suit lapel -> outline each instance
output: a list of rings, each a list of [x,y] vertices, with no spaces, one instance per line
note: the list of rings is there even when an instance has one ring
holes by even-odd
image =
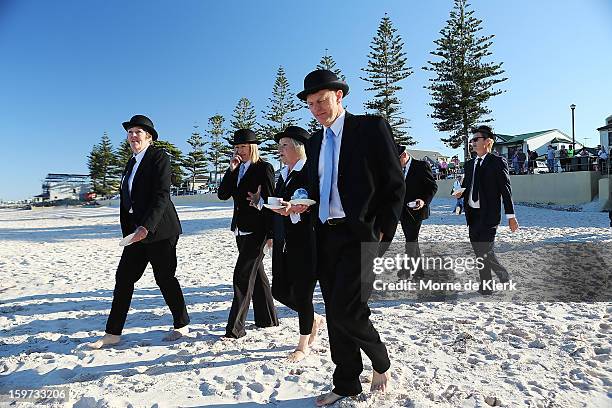
[[[352,153],[356,147],[357,143],[352,139],[356,137],[356,133],[358,128],[358,122],[352,114],[346,112],[342,135],[338,167],[338,174],[346,173],[346,171],[350,163],[350,159],[354,157]]]
[[[313,187],[316,191],[310,192],[311,195],[316,194],[313,196],[318,202],[319,194],[319,179],[318,175],[319,161],[320,152],[322,144],[323,131],[318,129],[313,135],[310,142],[311,144],[311,156],[308,156],[309,165],[309,173],[314,183]]]

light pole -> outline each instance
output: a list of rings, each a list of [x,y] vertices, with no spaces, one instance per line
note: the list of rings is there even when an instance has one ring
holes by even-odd
[[[574,121],[574,111],[576,107],[576,105],[575,104],[571,104],[570,106],[572,113],[572,141],[573,149],[575,149],[575,138]]]

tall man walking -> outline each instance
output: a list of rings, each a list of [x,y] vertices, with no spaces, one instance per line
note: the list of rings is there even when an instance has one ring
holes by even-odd
[[[333,390],[316,399],[317,406],[329,405],[344,397],[359,394],[362,390],[359,377],[363,369],[360,350],[370,358],[374,370],[371,385],[372,391],[386,391],[390,362],[386,348],[369,318],[370,310],[367,303],[372,289],[373,274],[371,270],[362,272],[361,243],[372,243],[373,250],[366,251],[364,265],[376,255],[377,243],[384,237],[389,240],[395,233],[399,219],[405,187],[389,123],[377,116],[355,116],[345,111],[341,103],[349,90],[348,85],[329,70],[315,70],[304,78],[304,90],[297,96],[307,102],[310,111],[323,128],[312,135],[309,145],[309,179],[311,195],[318,205],[313,207],[317,245],[317,270],[325,304],[331,355],[336,367],[333,376]]]
[[[511,187],[507,162],[505,158],[491,154],[495,136],[490,127],[484,125],[472,129],[473,136],[470,142],[477,157],[467,161],[465,168],[465,176],[462,186],[467,190],[454,194],[458,198],[464,196],[466,220],[469,228],[469,238],[477,257],[483,258],[484,267],[480,271],[480,287],[479,292],[484,295],[490,295],[492,291],[489,286],[492,278],[491,271],[495,272],[500,282],[504,283],[509,281],[509,274],[496,257],[493,249],[496,232],[501,219],[501,204],[503,200],[504,209],[511,231],[516,231],[519,227],[515,214],[511,194]]]

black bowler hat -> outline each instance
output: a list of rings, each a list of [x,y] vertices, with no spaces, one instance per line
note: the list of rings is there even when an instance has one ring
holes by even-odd
[[[135,115],[127,122],[123,122],[123,126],[126,131],[133,127],[140,127],[142,128],[152,135],[152,138],[154,141],[158,139],[158,134],[154,127],[153,122],[147,117],[143,115]]]
[[[279,133],[274,136],[274,140],[278,143],[281,138],[290,138],[298,141],[304,144],[306,144],[310,137],[310,134],[304,129],[298,126],[289,126],[283,131]]]
[[[249,129],[240,129],[234,132],[234,137],[233,141],[229,141],[231,145],[246,144],[260,144],[261,142],[257,140],[257,136],[255,132]]]
[[[479,133],[481,133],[482,136],[495,140],[496,137],[491,127],[484,125],[482,125],[475,128],[472,128],[471,131],[472,134]]]
[[[304,90],[297,94],[298,98],[305,101],[308,95],[315,93],[323,89],[338,90],[342,90],[344,97],[349,93],[349,88],[346,82],[339,79],[337,75],[331,71],[327,70],[316,70],[309,73],[304,80]]]
[[[396,148],[397,148],[398,155],[401,155],[406,149],[406,147],[404,145],[396,144]]]

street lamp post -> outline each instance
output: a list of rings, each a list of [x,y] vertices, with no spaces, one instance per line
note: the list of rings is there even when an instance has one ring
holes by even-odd
[[[572,143],[574,150],[575,148],[575,138],[574,121],[574,111],[576,107],[576,105],[575,104],[571,104],[570,106],[572,113]]]

